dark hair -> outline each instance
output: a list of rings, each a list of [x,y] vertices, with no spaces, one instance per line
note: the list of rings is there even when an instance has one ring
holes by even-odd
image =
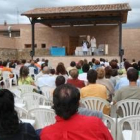
[[[129,68],[127,71],[127,77],[130,82],[136,82],[138,78],[138,71],[134,68]]]
[[[22,66],[20,69],[20,78],[23,79],[21,78],[26,78],[28,76],[29,72],[29,68],[25,66]]]
[[[132,66],[134,68],[137,70],[138,70],[138,64],[137,63],[133,63]]]
[[[92,63],[94,63],[96,59],[94,58],[92,58]]]
[[[124,64],[124,66],[126,70],[130,67],[131,67],[131,64],[127,61],[125,61]]]
[[[58,75],[55,81],[56,87],[61,86],[59,85],[65,84],[65,77],[61,75],[59,77]]]
[[[116,61],[115,60],[111,60],[110,65],[112,69],[118,69],[119,68]]]
[[[44,67],[49,65],[45,63],[44,63],[42,64],[41,65],[41,69],[42,71]]]
[[[55,89],[53,95],[53,104],[54,104],[53,108],[58,116],[59,116],[66,120],[68,119],[78,111],[80,97],[80,93],[78,89],[75,87],[69,84],[64,84],[60,86]]]
[[[112,76],[114,77],[118,75],[118,70],[116,69],[112,69]]]
[[[53,76],[55,73],[55,69],[50,69],[50,72]]]
[[[2,61],[0,61],[0,66],[2,66]]]
[[[23,64],[27,63],[26,62],[26,59],[22,59],[21,62]]]
[[[106,66],[108,67],[105,67],[105,78],[110,78],[112,75],[112,68],[110,66]]]
[[[87,79],[89,83],[96,83],[97,77],[97,72],[95,70],[91,69],[90,69],[87,74]]]
[[[83,72],[88,72],[90,68],[89,65],[90,64],[84,64],[82,67]]]
[[[7,61],[3,61],[3,66],[6,67],[7,65]]]
[[[9,90],[5,89],[0,89],[0,136],[11,136],[18,132],[19,128],[19,121],[17,113],[14,108],[14,97],[13,95]]]
[[[62,74],[62,75],[66,74],[66,70],[64,66],[65,65],[59,64],[58,64],[56,68],[56,73],[57,75]]]
[[[75,61],[71,61],[70,65],[71,67],[75,67],[76,65]]]

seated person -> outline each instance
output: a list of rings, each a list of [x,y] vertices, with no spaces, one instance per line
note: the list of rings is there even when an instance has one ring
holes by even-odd
[[[39,138],[36,133],[34,129],[31,125],[32,124],[27,123],[23,123],[20,121],[19,120],[17,113],[14,108],[14,97],[12,93],[9,90],[5,89],[1,89],[0,92],[0,140],[39,140]]]
[[[54,106],[53,107],[57,115],[56,118],[56,123],[50,126],[45,127],[41,132],[40,138],[42,139],[40,140],[59,140],[64,139],[83,140],[89,139],[96,140],[98,139],[103,140],[113,140],[113,139],[110,133],[106,127],[100,119],[96,117],[90,116],[86,116],[78,114],[77,111],[79,106],[80,96],[79,90],[73,86],[68,84],[64,84],[56,88],[53,94],[53,102]]]
[[[22,66],[20,69],[20,76],[18,81],[18,85],[35,85],[34,82],[33,78],[30,76],[28,76],[29,72],[29,68],[25,66]]]
[[[72,79],[69,78],[67,81],[67,83],[71,84],[78,88],[81,88],[85,86],[85,85],[84,81],[78,79],[78,74],[79,76],[78,71],[77,69],[74,69],[70,71],[70,75]]]

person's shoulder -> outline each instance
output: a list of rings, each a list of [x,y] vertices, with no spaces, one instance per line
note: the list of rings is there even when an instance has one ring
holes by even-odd
[[[96,86],[102,89],[106,89],[107,88],[103,85],[99,84],[95,84]]]

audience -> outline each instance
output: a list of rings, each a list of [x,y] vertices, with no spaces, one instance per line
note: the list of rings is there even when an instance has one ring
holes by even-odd
[[[50,126],[45,127],[42,131],[40,136],[41,140],[47,140],[47,139],[51,140],[68,139],[74,139],[78,140],[91,139],[110,140],[114,140],[113,139],[110,133],[106,127],[100,119],[96,117],[86,116],[78,114],[77,115],[77,111],[79,106],[80,95],[79,90],[72,86],[67,84],[63,84],[55,89],[53,95],[53,102],[54,106],[53,107],[57,115],[56,118],[56,123]],[[85,133],[80,133],[83,132]]]

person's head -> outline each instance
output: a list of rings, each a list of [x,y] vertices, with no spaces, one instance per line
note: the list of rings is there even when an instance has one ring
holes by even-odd
[[[138,64],[137,63],[133,63],[132,66],[134,68],[137,70],[138,70]]]
[[[3,66],[6,67],[7,65],[7,61],[3,61]]]
[[[77,62],[76,67],[78,70],[81,69],[81,65],[78,63]]]
[[[105,75],[105,70],[104,69],[100,67],[100,68],[97,69],[97,75],[98,79],[103,79]]]
[[[124,64],[124,66],[126,70],[126,72],[128,68],[132,66],[131,65],[128,61],[125,61]]]
[[[134,59],[132,59],[132,62],[136,62],[136,60]]]
[[[54,75],[55,73],[55,69],[50,69],[50,74]]]
[[[112,76],[114,77],[118,75],[118,70],[116,69],[112,69]]]
[[[94,58],[92,58],[92,63],[94,64],[96,59]]]
[[[44,62],[41,66],[41,70],[43,70],[44,67],[49,65],[45,63]]]
[[[65,84],[65,77],[61,75],[59,77],[58,75],[55,81],[56,88],[57,87],[61,85]]]
[[[62,74],[62,75],[66,74],[66,70],[64,66],[65,65],[59,64],[58,64],[56,68],[56,73],[57,75]]]
[[[99,60],[95,60],[94,64],[95,62],[95,65],[100,65],[100,61]]]
[[[50,70],[47,66],[45,66],[42,71],[43,74],[49,74]]]
[[[130,82],[136,82],[138,78],[138,72],[135,68],[131,67],[129,69],[128,67],[127,73],[127,77]]]
[[[111,68],[114,69],[118,69],[118,66],[116,61],[114,60],[113,59],[110,63]]]
[[[24,60],[23,58],[21,61],[22,64],[25,64],[26,62],[25,58]]]
[[[19,130],[19,121],[17,113],[14,108],[14,97],[12,93],[7,89],[0,89],[0,136],[4,136],[13,135]]]
[[[86,73],[88,72],[90,68],[89,65],[90,64],[84,64],[82,67],[83,72]]]
[[[112,75],[112,68],[110,66],[106,66],[108,67],[105,67],[105,76],[106,78],[110,78]]]
[[[27,77],[29,73],[29,68],[26,66],[22,66],[20,69],[20,78]]]
[[[75,61],[71,61],[70,65],[71,67],[75,67],[76,65]]]
[[[80,97],[80,93],[78,89],[75,87],[69,84],[64,84],[60,86],[55,89],[53,95],[53,108],[58,116],[59,116],[66,120],[68,119],[75,114],[78,110]]]
[[[70,72],[70,77],[71,75],[72,79],[77,79],[78,77],[78,70],[76,69],[72,69]]]
[[[87,74],[87,78],[88,82],[93,84],[96,83],[97,77],[97,72],[95,70],[91,69],[90,69]]]

